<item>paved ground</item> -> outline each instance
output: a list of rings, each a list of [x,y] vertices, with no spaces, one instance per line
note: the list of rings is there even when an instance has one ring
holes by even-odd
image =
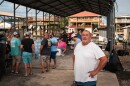
[[[126,49],[129,53],[129,55],[123,56],[119,56],[119,58],[124,69],[124,70],[125,71],[121,72],[116,73],[119,83],[120,86],[130,86],[130,45],[127,45]],[[116,46],[117,50],[122,49],[123,49],[123,47],[121,43],[120,45]]]
[[[8,70],[7,73],[2,79],[0,82],[0,86],[71,86],[74,79],[72,65],[72,60],[71,55],[72,51],[70,49],[67,53],[67,55],[63,57],[59,57],[57,58],[58,66],[56,69],[51,69],[51,71],[50,72],[40,73],[39,61],[38,60],[34,60],[33,63],[34,66],[33,67],[34,75],[26,77],[22,76],[24,75],[23,72],[23,67],[21,66],[20,74],[19,75],[11,74],[10,74]],[[116,74],[105,71],[101,71],[98,75],[98,77],[97,86],[119,86],[118,81],[116,75]]]
[[[56,69],[51,69],[50,72],[40,73],[39,60],[33,60],[33,72],[34,74],[30,76],[26,77],[22,76],[24,75],[23,71],[23,67],[22,65],[24,64],[21,64],[20,70],[20,74],[17,74],[19,75],[9,73],[9,68],[7,72],[7,73],[2,79],[0,82],[0,86],[71,86],[72,83],[74,79],[73,75],[72,62],[71,56],[70,53],[73,51],[70,51],[68,55],[67,55],[63,57],[57,57],[58,63],[57,63],[58,65]]]

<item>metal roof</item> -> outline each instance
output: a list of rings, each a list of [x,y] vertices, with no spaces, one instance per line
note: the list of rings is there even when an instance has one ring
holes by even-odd
[[[29,7],[30,8],[36,9],[42,11],[50,13],[56,15],[64,17],[70,16],[70,15],[84,11],[88,11],[102,15],[107,16],[112,8],[113,6],[113,4],[115,0],[4,0],[7,1],[18,4]]]

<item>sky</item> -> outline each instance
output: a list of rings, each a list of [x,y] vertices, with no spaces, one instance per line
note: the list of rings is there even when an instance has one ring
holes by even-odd
[[[116,16],[123,16],[121,15],[125,16],[123,15],[129,15],[130,17],[130,0],[116,0],[117,4],[116,6],[115,4],[116,10],[115,9]]]
[[[130,17],[130,9],[129,11],[130,7],[130,0],[116,0],[117,4],[115,4],[116,10],[115,9],[115,14],[116,16],[120,16],[129,15]],[[3,2],[1,6],[0,4],[0,11],[5,11],[13,13],[13,4],[9,2],[4,1],[4,4]],[[20,6],[16,11],[16,15],[20,16],[24,16],[25,18],[25,10],[26,8],[22,6]],[[36,11],[32,10],[29,12],[29,16],[35,16],[35,12]],[[42,16],[42,12],[41,11],[38,15],[38,16]],[[2,0],[0,0],[1,3]]]

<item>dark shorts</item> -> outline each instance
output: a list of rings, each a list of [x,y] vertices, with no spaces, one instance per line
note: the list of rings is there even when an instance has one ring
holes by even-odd
[[[51,51],[50,59],[56,59],[56,55],[57,51],[53,51],[52,53]]]
[[[85,83],[81,82],[75,82],[75,86],[96,86],[96,81],[92,81],[88,82],[83,82]]]

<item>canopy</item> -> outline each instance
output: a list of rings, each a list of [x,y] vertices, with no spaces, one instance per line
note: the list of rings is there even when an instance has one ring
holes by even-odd
[[[10,29],[11,28],[11,24],[6,22],[4,23],[5,22],[1,23],[0,24],[0,29]]]
[[[115,0],[4,0],[7,1],[21,5],[31,8],[36,9],[41,11],[50,13],[56,15],[64,17],[70,16],[70,15],[78,13],[84,11],[88,11],[102,15],[107,16],[110,12],[114,4]]]

